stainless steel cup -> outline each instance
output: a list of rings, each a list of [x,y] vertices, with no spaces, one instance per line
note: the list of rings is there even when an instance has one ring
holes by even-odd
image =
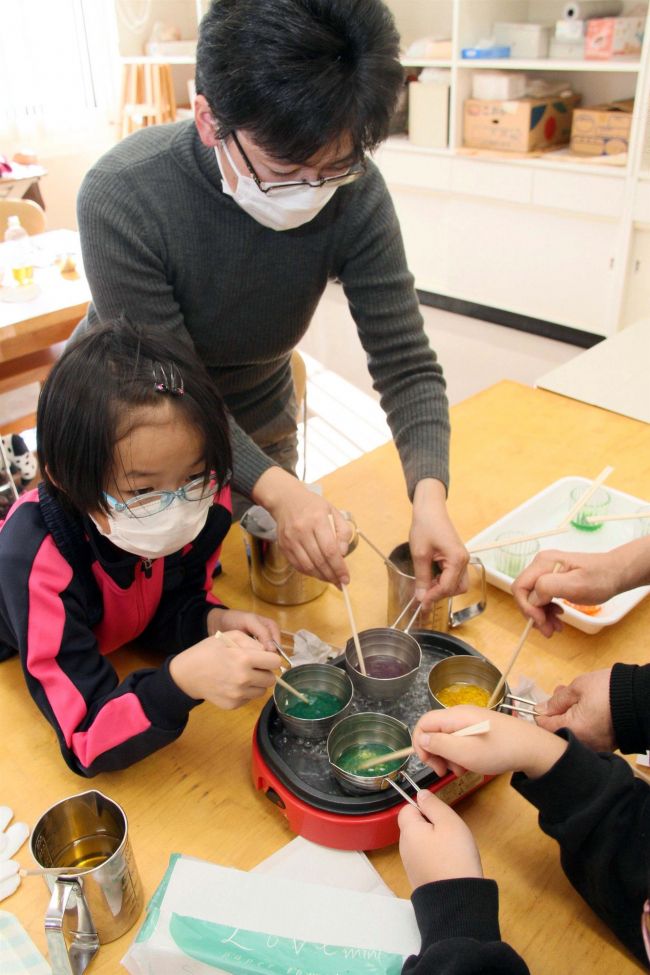
[[[409,633],[389,627],[379,627],[359,631],[358,636],[366,668],[374,656],[383,657],[391,657],[403,663],[408,669],[403,675],[396,677],[376,677],[362,674],[359,669],[356,647],[352,638],[347,641],[345,649],[345,667],[355,688],[361,695],[377,700],[395,700],[403,695],[409,688],[415,679],[422,657],[422,653],[419,643]]]
[[[327,582],[316,577],[305,575],[293,567],[282,551],[273,530],[261,532],[255,527],[254,520],[250,516],[251,508],[242,515],[240,523],[244,536],[248,559],[251,588],[254,594],[265,601],[278,605],[298,605],[313,600],[322,594],[328,586]],[[356,524],[349,512],[341,512],[353,529],[348,551],[352,551],[358,543]]]
[[[431,704],[434,709],[441,709],[445,707],[436,696],[437,692],[457,682],[476,685],[484,689],[491,695],[501,678],[502,674],[493,664],[483,658],[467,655],[456,655],[439,661],[432,667],[428,680],[428,691]],[[497,708],[502,705],[508,693],[508,688],[506,683],[502,689],[498,699],[492,707]]]
[[[330,732],[327,742],[328,757],[333,774],[347,793],[356,794],[381,791],[389,787],[388,779],[396,779],[408,763],[409,756],[405,757],[398,768],[387,775],[379,776],[366,776],[350,772],[338,766],[338,760],[347,748],[357,745],[366,745],[370,742],[383,745],[387,753],[411,746],[412,742],[410,732],[407,726],[394,717],[377,712],[364,712],[349,715],[337,723]]]
[[[348,674],[339,667],[328,664],[313,663],[301,665],[284,672],[283,679],[297,690],[305,693],[323,691],[337,697],[341,703],[341,709],[331,716],[320,718],[301,718],[287,714],[287,709],[296,699],[281,685],[276,684],[274,691],[274,700],[281,722],[289,732],[297,736],[314,740],[326,738],[333,725],[343,718],[348,712],[351,706],[353,694],[353,686]]]
[[[483,612],[486,606],[487,593],[485,569],[479,557],[471,556],[469,563],[470,570],[478,575],[478,583],[480,587],[480,596],[476,602],[453,611],[453,598],[445,598],[433,603],[431,609],[426,613],[421,610],[415,619],[411,628],[433,630],[445,633]],[[387,623],[391,625],[414,596],[415,590],[415,580],[413,563],[408,543],[402,543],[390,553],[387,564],[388,586]],[[399,625],[404,628],[410,620],[406,613]]]
[[[63,800],[50,807],[40,818],[33,830],[30,845],[33,858],[43,868],[69,868],[70,872],[56,876],[43,874],[51,896],[45,917],[45,929],[53,975],[82,975],[102,944],[116,940],[134,925],[143,909],[143,894],[140,880],[129,842],[127,818],[122,808],[99,791],[91,790]]]

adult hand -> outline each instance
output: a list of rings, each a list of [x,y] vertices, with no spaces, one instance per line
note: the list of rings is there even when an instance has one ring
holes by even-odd
[[[562,612],[560,607],[550,601],[554,598],[562,598],[574,603],[585,605],[600,604],[622,590],[621,559],[616,550],[598,554],[572,553],[555,550],[547,550],[538,554],[528,567],[512,583],[512,592],[523,614],[533,619],[535,625],[547,638],[563,627],[557,616]],[[556,563],[560,563],[559,568],[554,572]]]
[[[421,790],[417,795],[418,810],[408,803],[401,809],[397,819],[400,830],[399,850],[406,873],[413,889],[430,882],[460,878],[483,876],[480,857],[474,838],[469,828],[452,808],[427,790]]]
[[[586,745],[597,751],[612,751],[616,748],[609,696],[611,667],[579,676],[567,686],[557,686],[553,695],[545,704],[536,706],[545,712],[537,718],[537,723],[540,727],[552,732],[564,727],[568,728]]]
[[[468,583],[466,569],[469,556],[447,513],[445,488],[441,481],[428,477],[418,482],[414,493],[412,521],[409,538],[410,549],[414,567],[416,598],[424,604],[427,611],[433,602],[442,598],[466,591]],[[442,569],[439,575],[433,574],[433,561]]]
[[[420,759],[431,767],[441,777],[449,770],[460,776],[467,770],[493,775],[508,771],[523,771],[529,778],[537,778],[549,770],[563,753],[567,745],[565,741],[527,721],[511,716],[472,706],[460,706],[447,709],[432,710],[420,718],[413,732],[413,744]],[[452,732],[484,720],[490,720],[490,730],[482,735],[455,737]]]
[[[281,633],[278,624],[273,620],[255,613],[215,607],[209,611],[207,619],[208,633],[212,636],[219,631],[224,632],[232,630],[239,630],[256,639],[263,647],[271,652],[276,652],[273,641],[281,643]]]
[[[291,564],[300,571],[338,585],[350,581],[349,573],[344,559],[352,536],[352,527],[338,510],[324,498],[307,489],[302,482],[278,467],[272,467],[265,471],[254,486],[253,500],[268,510],[277,523],[277,538],[281,549]],[[329,518],[331,514],[337,534],[333,533]]]
[[[169,669],[171,677],[180,689],[193,699],[204,699],[223,709],[233,709],[262,694],[275,683],[275,672],[279,667],[278,653],[262,649],[258,641],[240,631],[228,631],[227,642],[222,638],[208,637],[172,658]]]

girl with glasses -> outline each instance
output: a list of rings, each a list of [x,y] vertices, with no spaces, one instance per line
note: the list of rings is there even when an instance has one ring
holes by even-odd
[[[190,346],[168,333],[119,322],[93,329],[65,351],[42,387],[37,416],[38,453],[44,482],[18,499],[0,530],[0,658],[19,652],[29,692],[55,730],[64,759],[74,772],[87,776],[123,768],[174,741],[184,729],[190,712],[203,699],[223,709],[235,708],[264,693],[274,682],[278,659],[272,641],[281,639],[277,623],[252,613],[225,608],[211,592],[221,544],[231,524],[229,476],[231,452],[225,408],[207,373]],[[121,682],[108,657],[111,652],[134,640],[160,655],[161,665],[133,671]],[[228,630],[227,642],[215,635]]]

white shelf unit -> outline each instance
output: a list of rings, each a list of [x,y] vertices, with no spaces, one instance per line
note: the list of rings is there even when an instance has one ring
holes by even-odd
[[[440,67],[450,69],[449,147],[431,150],[414,146],[406,136],[391,136],[375,157],[389,185],[402,226],[409,263],[419,289],[440,296],[497,309],[518,317],[552,323],[559,337],[607,336],[644,315],[650,320],[650,41],[647,30],[641,57],[606,61],[534,60],[463,60],[461,50],[492,34],[494,21],[552,24],[563,16],[564,0],[387,0],[398,26],[405,51],[416,38],[451,38],[453,56],[447,61],[403,57],[405,68]],[[489,69],[524,71],[528,76],[569,81],[586,106],[636,96],[629,151],[624,167],[593,159],[575,160],[566,150],[532,158],[476,153],[463,149],[463,103],[471,94],[473,72]],[[624,0],[623,15],[638,7],[636,0]]]

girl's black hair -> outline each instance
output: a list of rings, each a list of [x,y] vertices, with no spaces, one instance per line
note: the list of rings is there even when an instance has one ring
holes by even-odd
[[[227,481],[232,461],[227,415],[223,402],[211,378],[189,343],[160,328],[136,326],[121,320],[94,327],[68,347],[52,369],[41,390],[37,414],[37,448],[41,472],[48,491],[62,502],[82,513],[109,510],[103,494],[113,471],[115,443],[129,432],[125,424],[130,409],[160,405],[164,397],[182,418],[202,435],[205,445],[206,474],[214,470],[220,486]],[[156,384],[166,386],[163,376],[174,380],[168,391],[157,389]],[[181,376],[184,393],[173,392]]]
[[[354,152],[359,160],[388,136],[389,123],[405,76],[399,60],[399,38],[391,13],[381,0],[215,0],[200,23],[196,70],[196,90],[205,97],[216,120],[218,137],[223,138],[238,128],[250,133],[255,143],[275,158],[301,164],[309,160],[317,151],[349,134]]]

